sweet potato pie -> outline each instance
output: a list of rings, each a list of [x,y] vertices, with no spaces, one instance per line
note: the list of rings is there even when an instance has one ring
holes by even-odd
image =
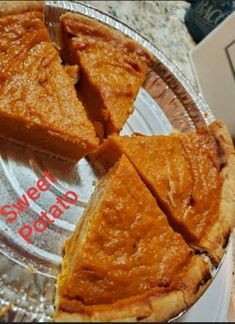
[[[0,133],[6,137],[61,157],[77,160],[87,155],[91,164],[102,176],[72,236],[65,244],[62,268],[57,279],[55,321],[167,321],[192,305],[201,295],[211,282],[211,269],[218,266],[224,254],[234,222],[235,206],[235,159],[232,141],[224,125],[216,121],[193,132],[172,134],[167,136],[158,135],[148,136],[141,135],[123,136],[118,135],[133,108],[133,103],[153,61],[152,55],[132,40],[104,24],[79,14],[69,13],[62,15],[60,24],[61,54],[66,65],[62,65],[59,53],[50,39],[48,31],[44,23],[43,1],[0,1]],[[106,137],[104,144],[97,146]]]

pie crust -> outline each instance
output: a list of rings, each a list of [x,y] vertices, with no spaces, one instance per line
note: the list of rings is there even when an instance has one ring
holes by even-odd
[[[227,244],[234,225],[235,219],[235,197],[234,193],[235,187],[235,165],[234,146],[230,135],[226,128],[222,122],[216,121],[209,126],[211,131],[217,139],[222,149],[222,153],[224,160],[224,166],[221,172],[221,175],[223,179],[223,184],[221,193],[219,217],[216,222],[211,228],[206,237],[202,239],[200,243],[202,247],[212,252],[208,254],[212,254],[215,262],[218,264],[221,260],[224,255]]]
[[[16,14],[23,13],[29,11],[43,11],[45,5],[44,1],[1,1],[0,12],[0,17],[10,14]]]

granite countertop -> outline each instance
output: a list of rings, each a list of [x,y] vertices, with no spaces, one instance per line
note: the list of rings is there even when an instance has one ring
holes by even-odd
[[[169,59],[175,63],[196,88],[197,86],[195,78],[190,61],[189,54],[190,50],[195,46],[195,44],[184,23],[184,16],[190,5],[188,2],[184,1],[80,1],[86,4],[93,6],[104,12],[109,14],[128,25],[152,42],[155,46],[167,55]],[[233,269],[235,269],[235,233],[233,233]],[[233,291],[235,291],[235,276],[233,271],[234,278],[233,283]],[[234,306],[235,304],[235,295],[234,297]]]

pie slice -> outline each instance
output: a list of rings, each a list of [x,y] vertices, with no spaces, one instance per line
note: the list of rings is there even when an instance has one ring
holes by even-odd
[[[155,199],[144,184],[127,157],[123,156],[117,164],[101,179],[84,212],[82,220],[73,235],[66,243],[62,270],[57,280],[56,312],[55,321],[134,321],[138,320],[159,321],[164,321],[174,316],[193,303],[202,293],[210,282],[210,270],[208,264],[199,256],[195,256],[180,234],[174,232],[169,225],[166,217],[159,208]]]
[[[133,104],[139,90],[146,76],[148,69],[148,65],[152,65],[152,59],[149,53],[129,38],[105,25],[94,20],[79,14],[67,13],[61,17],[62,54],[66,62],[70,64],[79,64],[81,71],[81,78],[78,87],[78,91],[88,111],[89,116],[95,126],[100,139],[104,136],[113,133],[119,133],[128,117],[133,110]]]
[[[92,163],[99,169],[108,170],[119,158],[122,154],[126,154],[132,162],[146,184],[156,198],[160,206],[168,216],[170,223],[175,230],[180,232],[192,246],[207,251],[215,263],[219,263],[223,255],[234,222],[235,208],[235,171],[234,148],[230,137],[222,123],[216,121],[209,126],[200,129],[196,132],[166,136],[140,136],[125,137],[111,136],[106,141],[91,157]]]
[[[72,80],[63,67],[59,56],[53,44],[49,38],[49,34],[43,22],[43,10],[42,2],[36,1],[8,1],[1,2],[0,13],[0,126],[0,132],[6,136],[15,140],[38,148],[59,156],[77,160],[97,147],[98,142],[93,125],[88,119],[82,103],[78,99]]]

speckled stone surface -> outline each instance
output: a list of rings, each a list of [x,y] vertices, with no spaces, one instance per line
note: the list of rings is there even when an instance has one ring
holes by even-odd
[[[104,12],[109,14],[123,22],[145,37],[168,56],[181,70],[195,86],[195,81],[189,57],[189,52],[195,45],[184,23],[184,15],[190,4],[184,1],[81,1],[81,2],[97,8]]]

